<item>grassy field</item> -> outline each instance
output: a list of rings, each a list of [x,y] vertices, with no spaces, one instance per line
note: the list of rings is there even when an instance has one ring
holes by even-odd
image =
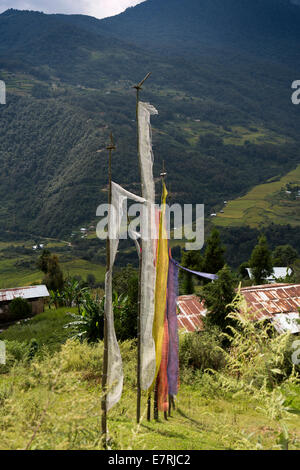
[[[29,268],[21,268],[16,266],[17,258],[0,260],[0,289],[24,286],[41,283],[43,279],[43,273],[37,270],[32,270]],[[88,274],[93,274],[95,277],[97,282],[104,282],[105,272],[105,267],[82,259],[76,259],[61,264],[65,276],[81,276],[83,280],[86,280]]]
[[[300,184],[300,164],[296,169],[292,171],[279,180],[257,186],[244,196],[230,202],[224,210],[224,214],[219,213],[213,221],[215,225],[226,227],[247,225],[251,227],[261,227],[269,225],[272,223],[280,225],[289,224],[293,226],[300,226],[300,200],[292,201],[282,197],[281,189],[289,183]]]
[[[46,308],[45,312],[38,315],[27,321],[21,321],[11,327],[0,334],[0,340],[15,341],[22,343],[29,343],[31,339],[36,339],[40,346],[46,345],[51,352],[60,349],[61,345],[69,338],[69,331],[63,327],[72,320],[68,313],[69,312],[76,312],[76,309],[64,307],[56,310]]]
[[[33,251],[32,246],[36,243],[32,240],[24,241],[0,242],[0,289],[14,287],[24,286],[41,283],[45,275],[35,267],[37,259],[42,251]],[[84,281],[89,273],[95,276],[96,282],[100,283],[104,281],[105,273],[105,268],[99,264],[94,263],[75,257],[72,258],[72,252],[67,253],[67,261],[62,257],[60,264],[65,276],[81,276]],[[66,246],[67,242],[50,240],[52,241],[45,242],[45,248],[50,249],[53,254],[56,250]],[[9,251],[12,247],[17,249],[21,247],[32,252],[29,254],[17,253],[13,251],[11,255]]]
[[[88,274],[93,274],[95,277],[97,282],[104,282],[105,274],[105,267],[101,265],[94,263],[81,259],[74,259],[74,260],[61,264],[61,265],[66,276],[73,276],[78,275],[82,277],[85,281]]]
[[[232,145],[243,146],[247,142],[254,144],[264,144],[268,143],[280,145],[290,141],[289,139],[276,133],[257,125],[253,126],[254,127],[233,126],[229,128],[213,124],[207,121],[198,120],[194,120],[187,123],[186,122],[180,126],[180,129],[184,131],[190,144],[194,145],[198,142],[199,137],[208,133],[212,133],[216,136],[222,139],[225,145]]]
[[[35,338],[41,348],[31,363],[21,358],[5,366],[0,366],[0,449],[102,449],[100,430],[101,377],[103,349],[102,342],[94,345],[67,340],[67,331],[62,328],[67,321],[66,308],[46,312],[27,323],[14,326],[0,335],[0,340],[7,340],[9,360],[15,350],[25,350],[30,339]],[[270,401],[239,390],[236,394],[221,386],[217,379],[207,374],[199,374],[193,377],[185,374],[181,377],[181,386],[176,402],[176,409],[166,422],[160,414],[159,422],[145,420],[147,397],[143,396],[142,419],[140,426],[135,425],[136,349],[133,342],[121,343],[121,350],[124,366],[124,390],[120,402],[110,411],[108,423],[111,449],[137,450],[141,449],[166,450],[225,449],[282,449],[286,444],[282,437],[285,425],[289,449],[300,449],[299,415],[300,411],[299,387],[291,385],[277,390]],[[50,352],[46,353],[45,347],[50,348]],[[287,406],[290,411],[283,411]]]
[[[45,364],[33,365],[30,372],[17,368],[18,376],[6,376],[2,382],[2,388],[10,391],[0,412],[2,423],[0,432],[1,440],[0,449],[66,449],[70,450],[85,449],[93,450],[102,449],[100,430],[100,400],[101,396],[100,377],[100,362],[92,367],[83,360],[76,363],[67,356],[71,348],[71,344],[63,349],[65,357],[57,355],[52,362],[58,367],[55,374],[53,370],[46,372]],[[108,428],[111,439],[110,448],[118,450],[195,450],[280,449],[279,439],[282,429],[278,422],[267,418],[263,413],[256,410],[257,404],[249,398],[228,399],[203,397],[196,389],[183,385],[176,403],[177,408],[167,422],[160,418],[159,422],[148,423],[145,418],[145,399],[143,403],[143,419],[140,426],[135,425],[135,395],[134,384],[127,381],[121,402],[109,413]],[[294,417],[288,424],[291,450],[298,448],[299,436],[299,421]],[[39,381],[34,375],[40,375]],[[52,389],[47,383],[52,382]],[[77,347],[77,354],[81,353]]]
[[[16,266],[17,258],[12,259],[0,259],[0,288],[8,288],[25,286],[35,284],[41,283],[43,278],[43,273],[37,270],[32,271],[31,269],[25,268],[21,268],[18,266]]]

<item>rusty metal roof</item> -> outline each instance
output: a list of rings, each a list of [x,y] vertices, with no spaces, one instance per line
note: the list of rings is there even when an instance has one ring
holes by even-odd
[[[266,285],[247,287],[242,288],[241,291],[255,319],[259,320],[260,319],[268,318],[274,322],[275,328],[278,324],[278,330],[283,328],[283,326],[287,327],[289,322],[284,322],[282,316],[284,314],[288,317],[293,318],[298,315],[299,317],[300,299],[300,284],[270,284]],[[295,328],[284,328],[291,330]]]
[[[45,285],[40,285],[36,286],[31,286],[18,288],[6,289],[0,289],[0,302],[5,302],[13,300],[15,298],[31,299],[35,298],[48,297],[49,293]]]
[[[293,334],[296,334],[300,332],[299,318],[299,314],[297,313],[287,313],[283,314],[277,314],[274,316],[272,321],[276,330],[280,333],[284,333],[288,331]]]
[[[300,326],[297,322],[297,318],[300,318],[298,308],[300,308],[300,284],[270,284],[258,286],[245,287],[240,290],[245,299],[249,308],[253,315],[253,320],[269,319],[273,322],[274,326],[279,333],[289,330],[292,333],[300,332]],[[179,329],[183,329],[187,332],[200,331],[204,330],[203,318],[206,316],[207,312],[204,301],[201,302],[199,298],[195,295],[187,295],[178,297],[177,301],[178,311],[178,323]]]
[[[199,330],[202,331],[204,330],[203,319],[207,313],[207,309],[206,309],[203,301],[202,303],[197,296],[193,295],[187,295],[178,297],[177,302],[178,310],[177,314],[178,322],[179,329],[185,329],[186,332],[191,332]]]

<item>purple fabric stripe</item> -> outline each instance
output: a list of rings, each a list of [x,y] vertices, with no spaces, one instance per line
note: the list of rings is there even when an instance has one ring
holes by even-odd
[[[218,276],[214,274],[211,274],[199,272],[187,269],[188,268],[183,267],[177,263],[175,260],[174,262],[178,268],[182,269],[192,274],[196,275],[200,277],[206,278],[212,280],[218,280]]]
[[[174,260],[170,257],[168,277],[167,298],[167,314],[169,337],[168,365],[167,368],[168,384],[169,394],[173,396],[177,395],[178,391],[179,377],[179,340],[178,331],[177,308],[178,286],[178,277],[179,269]]]

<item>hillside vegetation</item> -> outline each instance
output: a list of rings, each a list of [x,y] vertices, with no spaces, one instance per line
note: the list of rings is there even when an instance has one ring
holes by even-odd
[[[18,241],[14,240],[9,242],[0,242],[0,289],[39,284],[43,281],[44,275],[39,269],[37,265],[38,259],[43,249],[33,250],[33,246],[37,245],[35,240],[26,240]],[[102,254],[103,247],[97,238],[93,245],[80,239],[80,250],[74,241],[70,247],[67,242],[51,240],[42,240],[45,248],[58,255],[61,267],[64,273],[65,278],[78,277],[85,281],[89,274],[94,276],[98,285],[104,282],[105,270],[104,266],[105,262],[104,254]]]
[[[72,230],[94,221],[97,206],[106,200],[107,174],[107,155],[105,149],[110,131],[114,133],[117,149],[113,159],[113,178],[129,190],[138,191],[139,176],[136,152],[135,95],[132,88],[148,71],[152,71],[152,77],[145,87],[142,99],[153,103],[159,109],[159,116],[152,120],[155,158],[154,175],[158,176],[165,159],[173,201],[183,203],[205,203],[207,215],[224,200],[233,199],[255,186],[292,170],[299,161],[298,108],[291,104],[291,85],[298,73],[297,49],[300,19],[299,8],[284,1],[272,2],[268,0],[245,2],[228,0],[226,9],[218,0],[208,1],[149,0],[110,20],[98,20],[85,16],[49,15],[33,12],[10,10],[0,15],[0,79],[5,80],[8,92],[7,105],[0,107],[1,216],[1,233],[16,232],[25,239],[33,235],[54,236],[69,236]],[[278,53],[285,48],[288,40],[289,54]]]
[[[192,356],[208,365],[205,361],[208,337],[194,334],[186,344],[186,334],[181,339],[181,380],[180,391],[176,401],[176,409],[166,422],[161,416],[160,421],[148,423],[145,417],[147,400],[143,397],[143,418],[140,426],[135,425],[136,361],[136,347],[134,341],[126,341],[120,345],[125,371],[125,385],[121,401],[110,411],[108,424],[111,448],[129,450],[148,449],[159,450],[228,449],[300,449],[299,421],[300,403],[296,376],[287,374],[281,385],[271,386],[269,380],[276,381],[278,370],[273,373],[269,368],[277,365],[277,369],[285,370],[281,355],[288,338],[272,341],[269,346],[261,344],[261,334],[252,332],[252,347],[248,348],[246,339],[242,345],[235,344],[236,351],[234,368],[240,371],[240,380],[230,370],[230,364],[214,374],[193,368]],[[6,340],[8,358],[6,366],[0,366],[0,427],[1,449],[101,449],[100,420],[101,381],[103,350],[102,341],[93,345],[68,339],[69,331],[63,328],[68,321],[67,308],[56,310],[50,310],[31,320],[12,327],[0,335],[0,340]],[[220,351],[216,351],[217,343],[209,337],[210,359],[220,356]],[[246,347],[251,363],[250,368],[241,358]],[[264,347],[264,361],[257,351]]]
[[[256,228],[266,227],[271,224],[284,225],[290,225],[294,227],[300,226],[300,198],[298,198],[298,190],[295,190],[295,194],[288,195],[287,191],[290,185],[292,187],[300,188],[300,164],[295,171],[290,172],[282,178],[277,181],[271,181],[265,184],[254,187],[248,194],[235,200],[230,202],[224,209],[224,213],[219,213],[214,223],[219,226],[228,227],[241,226],[245,225]]]

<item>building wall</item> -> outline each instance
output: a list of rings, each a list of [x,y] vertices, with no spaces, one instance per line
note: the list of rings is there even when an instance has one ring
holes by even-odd
[[[3,322],[9,321],[10,317],[8,308],[8,304],[6,303],[1,303],[0,306],[0,323]]]
[[[31,302],[30,302],[32,306],[32,314],[35,315],[39,314],[43,312],[44,312],[44,308],[45,300],[42,298],[38,299],[35,299]]]

